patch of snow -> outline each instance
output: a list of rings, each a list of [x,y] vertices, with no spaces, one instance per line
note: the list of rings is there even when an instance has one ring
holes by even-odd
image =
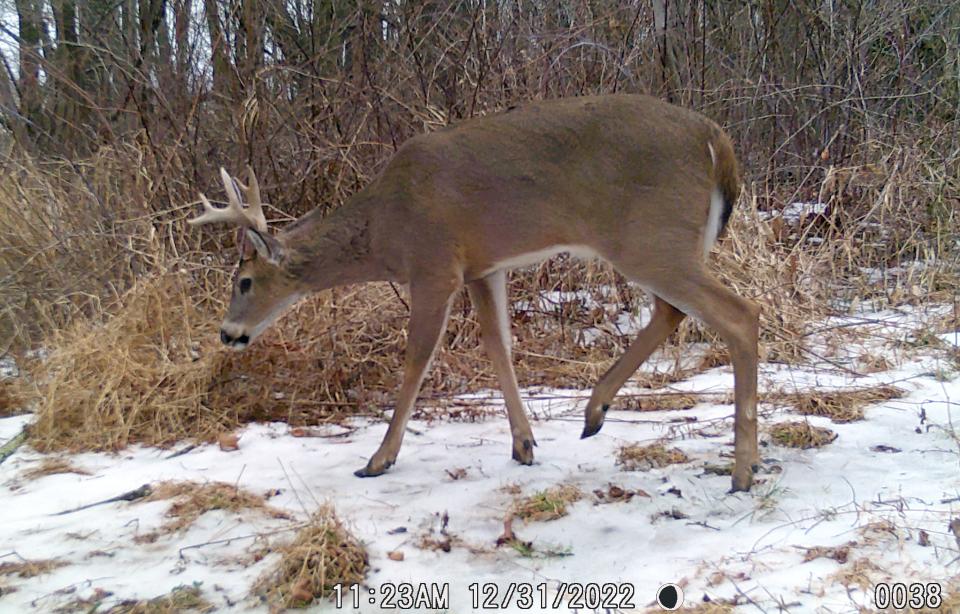
[[[8,581],[18,590],[1,598],[0,612],[44,612],[98,589],[112,591],[115,599],[150,598],[195,582],[218,608],[266,613],[267,607],[247,598],[251,585],[276,559],[255,560],[250,553],[292,523],[257,514],[207,513],[185,532],[137,546],[133,538],[162,524],[169,502],[113,503],[58,516],[51,515],[162,480],[224,481],[258,493],[280,490],[268,503],[304,518],[322,502],[330,501],[351,531],[366,544],[372,565],[364,586],[404,582],[449,584],[451,611],[476,611],[469,585],[491,583],[502,597],[512,582],[545,583],[553,595],[560,582],[630,583],[639,608],[653,604],[658,586],[668,582],[683,584],[688,605],[704,598],[751,600],[773,612],[779,603],[794,603],[796,611],[850,611],[872,606],[872,591],[837,581],[836,574],[862,558],[883,570],[873,580],[937,582],[956,575],[958,547],[947,525],[960,512],[957,432],[960,380],[942,382],[929,375],[935,359],[921,355],[885,372],[858,377],[820,362],[803,368],[761,364],[762,390],[861,387],[892,382],[910,391],[908,396],[868,407],[865,421],[833,425],[827,418],[809,417],[809,423],[833,429],[839,437],[824,449],[804,450],[780,447],[762,435],[764,466],[751,493],[729,494],[730,478],[706,473],[703,465],[729,463],[732,452],[732,405],[704,402],[687,411],[610,411],[600,434],[579,440],[587,390],[530,389],[523,392],[538,444],[534,466],[519,466],[510,459],[511,436],[503,413],[469,422],[412,420],[397,465],[376,479],[353,477],[378,445],[388,425],[359,418],[322,437],[294,437],[286,424],[253,424],[243,430],[238,452],[223,452],[216,446],[202,446],[172,459],[169,451],[135,447],[116,455],[80,453],[69,460],[92,475],[59,474],[26,481],[21,474],[44,458],[23,448],[0,467],[0,557],[58,558],[70,564],[46,575]],[[565,517],[551,522],[513,522],[518,539],[534,543],[531,558],[495,543],[515,498],[503,488],[514,484],[526,495],[562,483],[576,485],[585,495]],[[645,472],[626,472],[614,463],[620,445],[667,440],[690,456],[690,462]],[[918,312],[894,311],[830,319],[810,338],[818,351],[839,326],[856,326],[886,335],[916,330]],[[671,385],[669,390],[729,394],[733,383],[730,367],[719,367]],[[450,552],[420,548],[421,537],[437,537],[442,515],[449,515],[448,533],[457,538]],[[843,546],[851,542],[847,563],[804,556],[808,548]],[[649,495],[615,502],[591,494],[612,484]],[[784,410],[762,406],[761,428],[799,417]],[[28,416],[0,419],[0,441],[18,432]],[[485,392],[461,397],[501,406],[500,395]],[[389,559],[391,551],[404,552],[403,562]]]
[[[946,344],[955,348],[960,348],[960,330],[949,333],[939,334],[938,338]]]
[[[0,359],[0,378],[11,378],[20,376],[20,371],[15,359],[11,356],[6,356]]]
[[[760,219],[769,220],[779,217],[783,218],[788,224],[796,224],[802,219],[824,214],[829,206],[825,203],[817,202],[803,203],[805,202],[795,202],[789,204],[779,211],[763,211],[759,212]]]
[[[0,419],[0,448],[15,437],[23,430],[24,426],[32,420],[32,416],[28,414],[24,414]]]

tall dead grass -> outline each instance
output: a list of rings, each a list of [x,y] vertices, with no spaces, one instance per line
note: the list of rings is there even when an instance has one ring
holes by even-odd
[[[135,144],[103,149],[90,159],[79,161],[40,160],[17,152],[3,160],[0,169],[0,355],[40,345],[46,335],[62,327],[78,316],[97,316],[128,287],[130,281],[145,270],[160,266],[168,256],[168,238],[160,235],[150,203],[155,184],[142,163],[142,154]]]

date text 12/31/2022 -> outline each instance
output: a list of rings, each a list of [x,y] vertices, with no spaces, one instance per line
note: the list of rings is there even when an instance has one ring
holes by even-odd
[[[513,608],[546,610],[569,609],[605,610],[614,609],[634,609],[635,587],[628,583],[560,583],[556,586],[546,583],[511,583],[503,585],[473,582],[468,587],[472,609],[493,610]],[[334,586],[333,600],[336,607],[359,609],[363,606],[403,610],[415,608],[450,609],[450,586],[446,583],[384,583],[376,587],[366,587],[356,584]],[[938,609],[943,602],[942,587],[937,583],[880,583],[874,587],[874,606],[883,611],[889,608],[902,609],[906,607]],[[683,604],[682,592],[676,585],[666,584],[659,591],[655,601],[662,609],[673,610]],[[664,588],[673,588],[668,597],[664,599]]]
[[[636,609],[634,599],[635,589],[631,583],[561,583],[555,586],[547,583],[510,583],[501,586],[495,583],[474,583],[467,587],[470,594],[470,606],[474,609],[536,608],[541,609]],[[336,608],[359,608],[366,605],[384,609],[403,609],[414,608],[445,609],[450,607],[449,583],[385,583],[375,587],[338,584],[334,586],[333,599]]]

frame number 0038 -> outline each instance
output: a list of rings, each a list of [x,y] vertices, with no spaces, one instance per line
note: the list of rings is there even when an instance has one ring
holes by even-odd
[[[891,608],[895,609],[914,608],[930,608],[935,609],[940,607],[943,601],[941,584],[935,583],[878,583],[874,590],[874,597],[875,607],[881,610]]]

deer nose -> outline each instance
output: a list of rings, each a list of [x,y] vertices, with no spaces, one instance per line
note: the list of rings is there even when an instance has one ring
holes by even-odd
[[[241,347],[245,346],[250,343],[250,338],[248,334],[242,334],[235,337],[228,333],[225,329],[220,329],[220,339],[223,344],[232,346]]]

